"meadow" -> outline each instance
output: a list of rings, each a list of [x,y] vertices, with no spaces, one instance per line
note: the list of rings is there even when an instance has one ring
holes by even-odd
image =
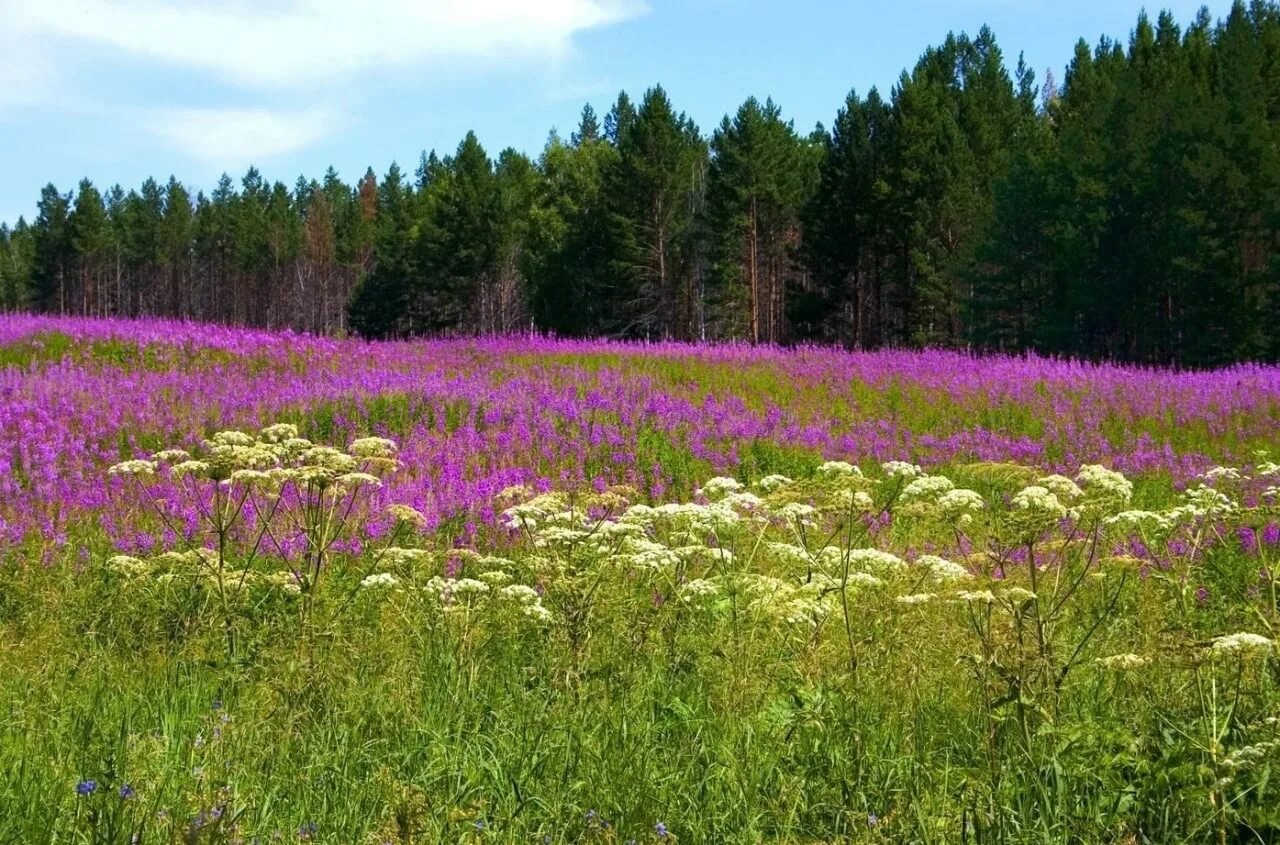
[[[0,842],[45,843],[999,843],[1280,842],[1280,660],[1280,367],[1253,364],[1194,373],[955,352],[639,344],[519,338],[374,343],[171,322],[0,316]]]

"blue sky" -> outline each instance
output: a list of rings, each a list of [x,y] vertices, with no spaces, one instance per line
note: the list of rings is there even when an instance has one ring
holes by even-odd
[[[1050,66],[1059,78],[1079,36],[1093,44],[1102,33],[1127,40],[1141,6],[1115,0],[891,0],[887,2],[703,0],[0,0],[0,221],[32,215],[40,187],[51,180],[66,192],[86,175],[100,186],[136,187],[148,174],[165,181],[171,173],[194,189],[209,189],[224,170],[237,178],[253,163],[271,180],[321,175],[330,163],[350,182],[371,165],[381,174],[393,159],[411,171],[422,149],[452,150],[470,128],[492,154],[509,145],[536,155],[553,126],[570,133],[583,103],[590,101],[602,116],[621,88],[637,97],[655,81],[664,85],[676,105],[707,131],[749,95],[772,96],[801,131],[831,120],[850,88],[889,90],[901,71],[950,31],[976,32],[985,22],[993,28],[1011,69],[1022,50],[1041,81]],[[1184,24],[1202,4],[1171,0],[1163,4]],[[1217,0],[1208,6],[1215,17],[1225,14],[1230,4]]]

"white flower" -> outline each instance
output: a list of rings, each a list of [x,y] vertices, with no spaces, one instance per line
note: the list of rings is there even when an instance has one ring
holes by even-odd
[[[259,436],[264,442],[283,444],[290,440],[298,439],[298,429],[296,425],[288,423],[278,423],[266,427],[261,430]]]
[[[500,587],[510,584],[513,579],[513,575],[501,570],[491,570],[480,574],[478,578],[491,586]]]
[[[629,522],[604,521],[595,527],[592,538],[604,543],[617,541],[625,538],[641,536],[645,533],[643,526]]]
[[[181,462],[190,459],[190,454],[184,450],[174,448],[160,451],[153,456],[153,460],[157,462],[172,464]]]
[[[387,509],[387,514],[397,521],[405,523],[419,530],[424,530],[428,524],[426,516],[416,509],[410,506],[398,503],[389,505]]]
[[[1012,500],[1013,506],[1031,515],[1054,520],[1065,518],[1069,511],[1058,499],[1055,495],[1043,486],[1033,485],[1025,488],[1015,495]]]
[[[935,594],[927,593],[921,593],[919,594],[905,595],[896,597],[894,601],[899,604],[911,606],[920,605],[930,602],[936,598]]]
[[[364,437],[354,440],[350,445],[349,450],[352,455],[362,458],[381,458],[388,459],[396,457],[397,447],[395,442],[385,438],[377,437]]]
[[[399,585],[399,581],[393,574],[385,573],[370,574],[361,580],[360,585],[361,589],[378,589],[393,588]]]
[[[1148,511],[1133,510],[1119,512],[1105,520],[1106,524],[1133,531],[1142,532],[1170,532],[1176,527],[1177,521],[1168,514]]]
[[[885,582],[879,578],[866,572],[858,571],[852,571],[848,574],[847,583],[849,586],[874,588],[884,586]]]
[[[751,492],[738,492],[730,493],[720,500],[719,504],[725,507],[748,512],[759,510],[764,506],[764,501]]]
[[[1120,473],[1095,464],[1081,466],[1075,479],[1083,491],[1085,498],[1092,507],[1126,507],[1132,498],[1133,484]]]
[[[363,472],[352,472],[340,475],[335,479],[335,483],[341,486],[351,488],[367,487],[378,488],[382,486],[381,480],[371,474]]]
[[[680,566],[680,556],[667,546],[642,537],[632,537],[624,539],[616,559],[622,564],[646,569],[657,570]]]
[[[281,589],[287,594],[296,595],[301,593],[301,587],[297,575],[291,571],[279,571],[268,575],[263,579],[265,583]]]
[[[247,469],[237,469],[232,472],[229,479],[230,483],[248,486],[266,486],[274,484],[275,480],[272,476],[259,470]]]
[[[775,514],[790,523],[801,525],[813,525],[817,512],[815,508],[803,503],[789,502],[776,509]]]
[[[735,479],[727,477],[714,477],[705,483],[698,492],[709,500],[716,501],[723,498],[729,494],[738,492],[744,489],[742,484]]]
[[[1238,511],[1238,505],[1225,494],[1212,488],[1204,486],[1187,489],[1183,495],[1184,504],[1172,512],[1187,518],[1214,518],[1231,515]]]
[[[765,547],[781,562],[791,567],[806,567],[811,561],[810,557],[805,549],[794,544],[777,542],[768,542]]]
[[[653,522],[657,515],[653,507],[641,504],[636,504],[627,508],[619,519],[624,522],[644,526]]]
[[[980,511],[985,507],[985,503],[980,494],[973,490],[960,488],[948,491],[939,497],[936,504],[940,512],[946,517],[953,519],[967,517],[973,512]]]
[[[1210,647],[1212,652],[1221,655],[1233,654],[1246,655],[1265,655],[1270,653],[1274,645],[1272,640],[1257,634],[1246,632],[1239,632],[1214,638]]]
[[[198,478],[208,477],[211,471],[211,465],[205,461],[193,460],[186,460],[175,464],[170,467],[170,477],[176,480],[188,476],[192,476]]]
[[[1260,477],[1271,477],[1280,476],[1280,464],[1269,461],[1265,461],[1255,466],[1255,474]]]
[[[1020,587],[1012,587],[1001,591],[1001,598],[1013,605],[1021,605],[1029,601],[1033,601],[1037,598],[1035,593]]]
[[[255,440],[252,436],[240,431],[234,430],[228,430],[215,433],[206,445],[218,446],[249,447],[255,445]]]
[[[877,549],[867,548],[849,549],[849,559],[852,566],[876,572],[898,572],[907,568],[906,562],[894,554]]]
[[[501,588],[498,592],[498,596],[502,599],[522,605],[530,605],[536,603],[541,599],[535,588],[522,584],[511,584]]]
[[[716,583],[703,579],[694,579],[681,586],[680,591],[680,598],[683,602],[693,604],[713,598],[719,595],[720,589]]]
[[[392,567],[401,568],[410,568],[426,564],[430,559],[430,553],[422,549],[393,546],[385,549],[382,554],[383,559]]]
[[[994,594],[989,590],[982,590],[980,591],[962,591],[957,594],[957,598],[968,603],[981,603],[990,604],[995,602],[996,598]]]
[[[1235,481],[1245,480],[1243,475],[1238,468],[1219,466],[1214,466],[1202,474],[1200,478],[1206,481],[1224,480]]]
[[[1059,474],[1054,474],[1038,479],[1036,483],[1052,492],[1060,501],[1074,501],[1083,495],[1081,488],[1071,479]]]
[[[1280,747],[1280,742],[1274,741],[1263,741],[1252,745],[1243,747],[1236,750],[1221,760],[1222,765],[1231,769],[1247,768],[1264,760],[1275,748]]]
[[[900,478],[910,480],[918,477],[924,474],[920,466],[901,461],[889,461],[881,464],[883,473],[889,478]]]
[[[771,493],[790,485],[794,482],[792,479],[786,476],[778,474],[771,474],[763,477],[757,482],[757,486],[765,493]]]
[[[522,612],[524,616],[540,624],[550,624],[553,620],[553,616],[549,610],[539,602],[522,606]]]
[[[538,529],[535,538],[535,545],[541,548],[553,545],[570,545],[579,542],[588,536],[588,532],[581,529],[567,527],[560,525],[547,525]]]
[[[154,461],[136,459],[118,463],[108,468],[108,475],[115,476],[149,476],[154,475],[157,467]]]
[[[944,583],[969,579],[973,576],[964,566],[938,556],[930,555],[922,555],[916,560],[917,564],[928,569],[932,578],[937,582]]]
[[[1096,659],[1097,664],[1105,668],[1121,671],[1127,671],[1142,668],[1151,662],[1149,658],[1130,653],[1123,653]]]
[[[865,513],[873,510],[875,506],[872,497],[867,492],[860,490],[841,489],[836,491],[833,497],[834,504],[842,510],[853,510]]]
[[[826,478],[862,477],[862,474],[859,468],[845,461],[826,461],[817,468],[816,472],[818,476]]]
[[[129,578],[144,576],[151,571],[151,565],[135,557],[124,555],[115,555],[107,560],[106,566],[114,571]]]
[[[489,594],[491,590],[490,586],[484,582],[476,579],[464,578],[450,580],[441,578],[437,576],[428,581],[427,586],[436,592],[443,604],[452,604],[458,599],[471,597],[478,598]]]
[[[933,500],[955,489],[954,483],[950,479],[943,476],[936,476],[922,475],[909,482],[901,493],[901,497],[905,502],[918,499]]]

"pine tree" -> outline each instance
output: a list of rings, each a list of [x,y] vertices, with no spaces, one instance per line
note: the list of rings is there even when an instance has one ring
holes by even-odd
[[[194,212],[189,194],[181,183],[171,176],[165,190],[164,209],[161,227],[161,260],[168,273],[166,314],[177,317],[194,317],[192,284],[193,280],[192,242],[194,219]]]
[[[618,146],[635,121],[637,114],[629,96],[625,91],[621,91],[604,121],[604,136],[613,146]]]
[[[799,213],[805,199],[801,141],[771,99],[762,105],[754,98],[748,98],[731,122],[727,116],[712,137],[707,208],[711,243],[711,265],[716,337],[745,338],[755,342],[779,342],[785,335],[786,290],[792,275],[792,248],[798,239]]]
[[[410,334],[414,328],[409,321],[410,287],[415,271],[412,253],[410,203],[411,199],[398,166],[393,163],[376,192],[376,212],[371,269],[358,283],[353,293],[349,308],[349,324],[353,330],[365,337],[382,338]]]
[[[74,303],[70,306],[76,313],[98,315],[108,313],[103,297],[107,265],[110,254],[110,233],[107,211],[100,193],[88,179],[81,181],[68,221],[70,232],[70,246],[75,255],[75,278],[72,286],[75,292],[69,299]]]
[[[696,294],[693,226],[702,201],[707,151],[695,125],[683,114],[676,114],[661,86],[648,90],[632,124],[619,138],[619,164],[612,170],[608,190],[620,237],[615,265],[621,302],[615,302],[618,332],[626,336],[691,338],[697,336]]]
[[[599,140],[601,136],[601,129],[593,108],[589,103],[584,105],[582,110],[578,129],[571,136],[571,143],[575,148]]]
[[[619,235],[605,187],[619,156],[615,146],[604,140],[584,141],[575,147],[566,146],[553,133],[538,163],[541,174],[540,193],[530,213],[528,272],[530,281],[530,309],[537,326],[565,335],[577,336],[606,334],[614,331],[617,318],[613,280]]]
[[[34,226],[34,250],[32,276],[34,300],[42,310],[62,314],[68,313],[68,287],[73,271],[73,251],[69,221],[71,194],[60,194],[53,184],[49,184],[42,190]]]
[[[852,91],[836,118],[831,134],[820,136],[823,152],[818,168],[818,186],[804,210],[804,257],[810,273],[808,285],[793,296],[790,317],[798,336],[858,346],[877,346],[884,340],[886,268],[892,252],[889,235],[889,164],[895,138],[893,111],[873,87],[865,101]]]

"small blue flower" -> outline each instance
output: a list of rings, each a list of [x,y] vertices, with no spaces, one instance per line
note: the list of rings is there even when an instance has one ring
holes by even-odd
[[[79,782],[75,788],[76,793],[81,796],[88,796],[95,792],[97,788],[97,781],[91,779]]]
[[[874,813],[869,813],[868,815],[867,822],[869,827],[873,828],[877,826],[879,821],[877,815]]]
[[[655,826],[655,832],[659,838],[664,839],[668,837],[668,831],[665,823],[660,821]]]
[[[135,791],[129,784],[125,784],[120,787],[118,793],[121,800],[128,800],[133,798],[137,795]]]

